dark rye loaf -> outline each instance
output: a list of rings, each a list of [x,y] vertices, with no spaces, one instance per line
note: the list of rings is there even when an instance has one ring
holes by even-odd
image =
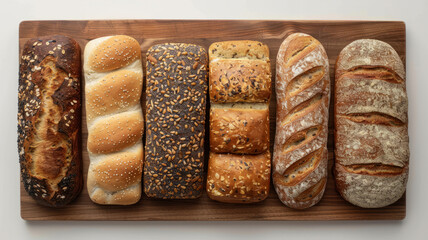
[[[169,199],[189,199],[198,198],[202,194],[203,186],[204,143],[207,82],[207,54],[205,49],[197,45],[177,43],[155,45],[149,49],[147,53],[146,98],[146,126],[147,132],[144,171],[144,191],[150,197]]]
[[[18,149],[22,180],[26,191],[40,204],[53,207],[61,207],[73,200],[80,192],[83,184],[82,179],[80,147],[81,100],[80,89],[80,48],[77,42],[70,38],[63,36],[48,36],[40,38],[31,39],[24,45],[20,61],[19,77],[18,112]]]

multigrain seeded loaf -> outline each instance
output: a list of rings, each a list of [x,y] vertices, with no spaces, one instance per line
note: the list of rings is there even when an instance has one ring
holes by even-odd
[[[319,202],[323,195],[326,186],[328,157],[327,143],[328,131],[328,111],[330,90],[329,67],[328,57],[321,43],[311,36],[301,33],[295,33],[286,38],[281,45],[277,56],[276,77],[277,113],[276,130],[273,159],[273,182],[277,193],[281,201],[290,208],[302,209],[310,207]]]
[[[255,41],[228,41],[214,43],[209,47],[210,67],[210,76],[209,85],[211,106],[210,115],[210,156],[208,170],[207,192],[209,197],[214,200],[231,203],[247,203],[263,201],[269,193],[271,163],[269,149],[269,103],[271,91],[271,77],[268,45]]]
[[[255,155],[223,154],[219,154],[211,152],[210,155],[207,179],[207,190],[209,193],[211,199],[223,202],[236,203],[245,203],[258,202],[263,200],[268,196],[270,184],[271,165],[270,156],[270,151],[263,152],[265,153]]]
[[[223,153],[259,154],[265,152],[269,149],[269,106],[264,103],[247,104],[239,103],[230,103],[228,104],[212,104],[210,111],[210,146],[212,152]]]
[[[346,46],[340,53],[336,63],[335,98],[334,104],[335,108],[335,177],[337,189],[344,199],[355,205],[366,208],[377,208],[387,206],[399,200],[405,191],[408,176],[409,150],[407,107],[407,99],[405,81],[405,69],[400,57],[390,45],[382,41],[370,39],[362,39],[353,42]]]
[[[77,42],[66,36],[48,36],[28,40],[23,48],[20,61],[19,78],[18,111],[18,149],[22,180],[26,191],[40,204],[53,207],[60,207],[66,205],[79,195],[82,187],[82,168],[80,149],[81,97],[80,80],[80,48]]]
[[[271,93],[271,76],[269,54],[268,46],[258,41],[226,41],[214,43],[209,47],[210,67],[210,81],[209,85],[210,97],[211,102],[216,103],[250,102],[250,103],[259,102],[269,102]]]
[[[166,199],[192,199],[200,197],[203,189],[204,171],[204,145],[207,85],[207,54],[205,49],[198,45],[179,43],[169,43],[152,46],[147,52],[146,97],[146,126],[147,130],[146,141],[146,149],[144,171],[144,187],[146,195],[150,197]]]
[[[87,147],[90,161],[87,180],[88,193],[93,202],[106,205],[129,205],[138,202],[141,196],[141,182],[143,163],[143,148],[142,139],[144,128],[144,122],[142,110],[140,103],[143,83],[141,52],[139,43],[132,37],[121,35],[98,38],[91,41],[85,46],[84,60],[86,116],[88,131]]]

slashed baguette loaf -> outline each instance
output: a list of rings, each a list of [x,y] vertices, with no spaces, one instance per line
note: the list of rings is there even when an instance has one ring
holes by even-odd
[[[204,148],[207,78],[207,54],[205,49],[198,45],[179,43],[169,43],[152,46],[147,52],[146,96],[146,124],[147,128],[145,161],[144,170],[144,189],[147,196],[166,199],[192,199],[200,197],[203,189],[204,169]]]
[[[323,195],[327,179],[328,152],[327,147],[328,125],[328,111],[330,90],[329,69],[328,57],[321,43],[311,36],[301,33],[295,33],[286,38],[280,47],[277,57],[276,75],[277,115],[276,130],[273,159],[273,180],[276,191],[281,201],[287,206],[298,209],[308,208],[319,202]]]
[[[141,181],[143,158],[143,151],[142,138],[144,127],[144,121],[140,101],[143,83],[142,76],[141,50],[138,41],[128,36],[118,35],[99,38],[91,41],[86,45],[84,55],[84,62],[86,109],[88,136],[87,146],[90,160],[90,164],[88,172],[87,185],[89,195],[92,201],[99,204],[114,205],[127,205],[137,203],[141,196]]]
[[[82,186],[82,177],[80,145],[81,99],[80,76],[80,48],[77,42],[68,37],[62,36],[46,36],[48,37],[30,39],[24,46],[20,61],[18,105],[18,146],[22,180],[26,191],[40,204],[53,207],[60,207],[69,203],[80,193]]]
[[[210,155],[207,179],[207,190],[209,198],[219,201],[233,203],[248,203],[262,201],[267,197],[269,191],[270,179],[269,124],[269,103],[271,91],[271,78],[269,56],[269,50],[266,45],[256,41],[228,41],[214,43],[209,47],[210,63],[210,82],[209,86],[211,106],[210,115]]]
[[[409,145],[407,125],[407,101],[404,66],[399,56],[389,44],[378,40],[368,39],[361,39],[351,43],[342,50],[336,62],[335,101],[335,177],[337,188],[344,199],[355,205],[366,208],[375,208],[387,206],[398,200],[405,192],[408,175],[409,153]]]

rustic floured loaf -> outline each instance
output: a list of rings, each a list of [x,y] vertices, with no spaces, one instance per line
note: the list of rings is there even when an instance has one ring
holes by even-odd
[[[255,41],[228,41],[214,43],[209,47],[210,61],[210,75],[209,84],[211,108],[210,113],[210,156],[208,170],[207,192],[210,198],[218,201],[234,203],[248,203],[262,201],[267,197],[269,191],[270,175],[269,130],[269,103],[271,91],[271,76],[269,56],[269,50],[266,44]]]
[[[99,204],[112,205],[129,205],[138,202],[141,196],[141,183],[143,160],[143,148],[142,139],[144,127],[144,121],[140,101],[143,83],[141,52],[139,43],[131,37],[123,35],[118,35],[98,38],[87,43],[84,54],[84,61],[86,116],[88,131],[88,138],[87,145],[90,161],[88,172],[87,185],[89,195],[92,201]]]
[[[405,192],[408,174],[409,154],[409,144],[407,124],[407,101],[404,66],[398,54],[389,44],[378,40],[368,39],[363,39],[352,42],[340,52],[336,65],[335,96],[335,173],[336,187],[344,199],[355,205],[366,208],[377,208],[389,205],[397,201]]]
[[[26,191],[39,203],[47,206],[58,207],[64,206],[78,196],[82,187],[82,168],[80,149],[81,97],[80,78],[80,48],[77,42],[66,36],[48,36],[28,40],[23,49],[20,61],[18,105],[18,146],[22,180]]]
[[[273,182],[277,193],[281,201],[287,206],[298,209],[308,208],[319,202],[323,195],[327,179],[328,152],[327,148],[328,126],[328,115],[330,88],[329,69],[328,57],[321,43],[310,35],[300,33],[296,33],[287,37],[281,45],[277,56],[276,75],[277,117],[273,161]]]
[[[204,145],[207,85],[207,54],[205,49],[198,45],[179,43],[168,43],[153,46],[147,51],[146,96],[146,124],[147,128],[144,173],[144,189],[147,196],[166,199],[191,199],[200,197],[203,189],[204,173]]]

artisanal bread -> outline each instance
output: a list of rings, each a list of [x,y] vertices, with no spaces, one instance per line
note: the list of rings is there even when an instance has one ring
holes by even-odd
[[[211,106],[210,115],[210,153],[207,189],[208,196],[214,200],[232,203],[246,203],[262,201],[267,197],[269,191],[270,173],[269,132],[269,103],[271,91],[271,78],[269,54],[269,50],[266,45],[256,41],[228,41],[214,43],[209,47],[210,59],[210,81],[209,85]],[[231,179],[239,179],[239,182],[230,182]],[[241,154],[259,154],[249,156]]]
[[[144,169],[144,189],[147,196],[166,199],[191,199],[200,197],[203,189],[204,147],[205,125],[207,81],[207,56],[206,51],[203,47],[191,44],[177,43],[168,43],[153,46],[147,51],[146,98],[146,125],[147,129],[145,162]]]
[[[144,128],[144,120],[140,101],[143,83],[142,74],[141,50],[138,41],[128,36],[118,35],[99,38],[91,41],[86,45],[84,55],[84,62],[86,109],[88,136],[87,146],[90,160],[87,182],[88,193],[92,201],[99,204],[114,205],[129,205],[138,202],[141,196],[141,182],[143,158],[143,150],[142,139]]]
[[[224,153],[258,154],[265,152],[269,149],[269,106],[266,104],[261,104],[257,103],[253,104],[234,103],[230,104],[212,104],[210,112],[210,144],[211,152]]]
[[[239,41],[228,41],[216,42],[212,44],[209,49],[209,59],[210,63],[219,59],[241,59],[260,60],[269,61],[269,49],[267,45],[262,43],[258,41],[244,40]]]
[[[271,84],[270,65],[269,61],[263,60],[254,60],[248,61],[248,59],[223,59],[220,61],[214,61],[210,63],[210,97],[213,102],[221,103],[222,102],[269,102],[271,91]]]
[[[207,190],[211,199],[223,202],[238,203],[245,203],[258,202],[263,200],[267,197],[269,192],[271,168],[270,152],[266,150],[263,154],[253,155],[223,154],[210,153],[207,182]]]
[[[326,184],[328,157],[327,143],[328,131],[328,113],[330,89],[329,70],[329,64],[327,55],[321,43],[311,36],[301,33],[295,33],[286,38],[279,48],[276,69],[276,87],[277,105],[276,130],[273,159],[273,182],[277,193],[281,201],[290,208],[302,209],[310,207],[319,202],[323,195]]]
[[[209,89],[211,102],[218,103],[247,102],[267,102],[270,100],[271,88],[271,76],[269,56],[269,49],[266,45],[256,41],[227,41],[214,43],[209,47],[210,59],[210,80]]]
[[[335,176],[337,188],[344,199],[355,205],[366,208],[377,208],[389,205],[401,198],[406,188],[408,174],[409,154],[409,144],[407,124],[407,99],[405,83],[405,69],[400,57],[390,45],[382,41],[370,39],[361,39],[351,43],[342,50],[337,60],[336,66],[335,99]]]
[[[20,61],[18,105],[18,147],[22,180],[26,191],[39,203],[47,206],[56,207],[64,206],[77,197],[82,188],[82,168],[80,148],[81,99],[80,76],[80,48],[77,42],[66,36],[48,36],[46,37],[30,39],[24,46]]]

